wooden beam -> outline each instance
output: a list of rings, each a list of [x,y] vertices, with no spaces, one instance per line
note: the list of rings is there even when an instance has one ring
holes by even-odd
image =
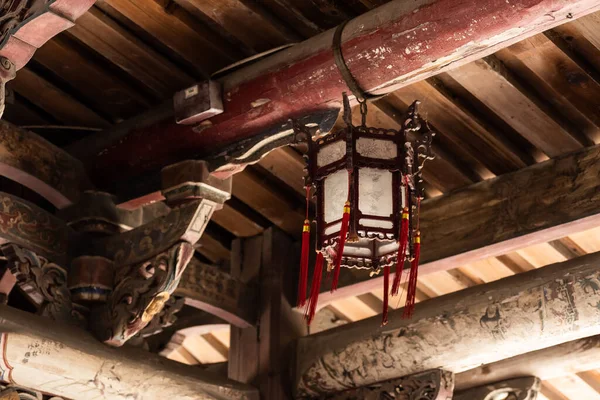
[[[514,378],[520,376],[535,375],[541,379],[546,380],[600,368],[600,336],[592,336],[568,342],[555,346],[523,354],[496,362],[483,365],[456,375],[456,390],[463,390],[471,387],[485,385],[496,381]]]
[[[595,0],[528,0],[471,2],[462,0],[420,0],[407,3],[402,0],[395,0],[354,19],[346,26],[342,40],[344,57],[357,81],[368,93],[385,94],[404,86],[493,53],[499,49],[540,32],[600,9],[600,5]],[[92,146],[94,156],[88,160],[95,176],[106,181],[134,176],[181,159],[219,153],[225,146],[259,135],[292,117],[319,110],[339,107],[341,92],[348,89],[335,66],[331,44],[334,31],[331,30],[232,73],[221,79],[227,104],[225,112],[211,119],[211,124],[203,128],[201,135],[192,133],[193,127],[174,124],[170,119],[149,127],[135,130],[107,145],[99,142]],[[144,156],[131,157],[141,147],[145,148]],[[194,55],[206,62],[196,47],[192,46]],[[126,0],[109,0],[110,4],[127,3]],[[177,35],[177,44],[187,42]]]
[[[399,377],[434,368],[439,368],[458,373],[479,365],[589,336],[600,334],[600,327],[597,323],[600,291],[596,282],[600,259],[600,252],[475,287],[419,303],[411,320],[402,319],[403,310],[390,311],[389,325],[382,327],[378,316],[298,340],[294,388],[298,396],[317,396]]]
[[[5,121],[0,121],[0,175],[4,176],[25,186],[39,194],[59,209],[64,208],[78,201],[81,192],[91,186],[85,173],[82,163],[57,147],[31,132],[21,129]]]
[[[59,324],[53,324],[52,329],[48,329],[48,320],[0,304],[0,320],[2,363],[2,380],[43,392],[65,397],[86,400],[102,398],[126,398],[135,395],[150,399],[174,398],[180,400],[216,399],[223,400],[233,398],[258,400],[257,390],[249,386],[223,378],[144,352],[129,348],[113,349],[100,343],[85,331]]]
[[[541,163],[434,198],[425,200],[422,205],[421,218],[422,246],[420,275],[452,269],[485,258],[503,255],[527,246],[559,239],[574,233],[593,228],[600,224],[600,182],[597,178],[600,173],[600,146],[595,146],[567,155],[563,155]],[[339,298],[365,293],[381,288],[383,277],[370,279],[367,272],[352,274],[342,273],[340,277],[340,288],[332,294],[325,288],[319,299],[321,306]]]
[[[183,273],[178,287],[175,291],[175,295],[186,297],[186,304],[215,315],[236,326],[246,328],[255,325],[256,312],[255,301],[257,297],[253,287],[245,284],[217,267],[204,264],[194,258]]]

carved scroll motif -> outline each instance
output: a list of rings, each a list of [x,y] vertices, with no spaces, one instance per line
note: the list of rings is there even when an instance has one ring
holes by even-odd
[[[58,265],[53,263],[31,251],[14,244],[9,244],[0,248],[8,260],[11,271],[17,280],[17,284],[23,291],[39,308],[38,314],[59,321],[78,325],[82,325],[85,319],[81,311],[75,308],[72,302],[70,292],[67,287],[66,270]]]
[[[403,400],[451,400],[453,395],[454,383],[454,374],[450,372],[442,370],[433,370],[408,376],[338,393],[326,398],[333,400],[386,400],[390,399]]]
[[[508,400],[535,400],[541,388],[541,382],[539,378],[535,377],[525,377],[521,378],[510,379],[469,389],[455,393],[454,400],[491,400],[501,398]]]
[[[148,324],[148,325],[139,332],[142,337],[154,335],[160,332],[164,329],[173,325],[177,320],[176,314],[182,309],[185,303],[185,298],[181,297],[171,296],[164,306],[162,310],[157,314],[154,317]]]
[[[183,271],[191,259],[194,251],[191,244],[183,242],[175,245],[166,251],[146,261],[122,267],[117,273],[116,280],[117,284],[106,305],[94,311],[91,319],[92,329],[98,338],[113,346],[121,346],[126,341],[141,330],[158,314],[162,311],[164,306],[177,286]]]

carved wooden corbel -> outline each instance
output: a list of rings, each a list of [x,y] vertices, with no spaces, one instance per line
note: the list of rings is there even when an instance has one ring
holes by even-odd
[[[8,244],[0,248],[3,254],[7,257],[9,268],[15,277],[20,288],[26,295],[38,308],[38,314],[57,321],[83,326],[85,322],[85,310],[73,304],[70,292],[67,286],[67,272],[63,267],[51,262],[31,251],[14,244]]]
[[[397,379],[382,382],[364,387],[344,391],[325,398],[333,400],[374,400],[385,399],[408,400],[450,400],[453,398],[454,380],[454,373],[438,369],[416,374]]]
[[[457,392],[454,397],[455,400],[493,400],[501,398],[507,400],[535,400],[541,388],[541,380],[536,377],[522,377],[498,382]]]

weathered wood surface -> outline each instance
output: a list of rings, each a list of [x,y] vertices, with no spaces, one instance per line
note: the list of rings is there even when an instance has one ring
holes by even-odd
[[[294,387],[298,395],[321,395],[407,375],[432,368],[440,368],[458,373],[479,365],[600,333],[598,322],[600,298],[600,254],[597,253],[497,281],[419,303],[411,320],[402,320],[402,309],[390,312],[390,324],[380,328],[380,317],[375,317],[311,336],[299,339]]]
[[[455,393],[452,400],[489,400],[497,398],[501,398],[502,394],[507,394],[506,400],[537,400],[537,395],[541,388],[541,380],[536,377],[525,377],[521,378],[516,378],[485,385]]]
[[[37,135],[17,127],[5,121],[0,121],[0,174],[25,186],[41,195],[58,208],[63,208],[77,201],[82,190],[90,188],[82,163],[65,152]]]
[[[483,365],[456,375],[456,390],[463,390],[476,386],[484,385],[503,380],[532,375],[538,377],[543,380],[547,380],[578,373],[582,371],[588,371],[600,368],[600,336],[596,335],[568,342],[562,344],[523,354],[492,363]]]
[[[454,373],[437,369],[435,370],[427,371],[408,376],[355,389],[352,389],[326,397],[326,399],[333,400],[375,400],[392,398],[398,400],[410,400],[414,399],[423,400],[450,400],[453,398],[454,384]]]
[[[600,221],[600,145],[549,160],[500,177],[475,184],[423,202],[421,210],[421,224],[422,244],[420,275],[456,268],[477,260],[505,254],[530,245],[551,241],[598,226]],[[369,273],[352,274],[340,274],[340,287],[334,294],[325,289],[318,300],[323,306],[334,299],[370,292],[381,287],[383,277],[369,279]]]
[[[360,85],[370,93],[382,94],[492,53],[501,48],[555,26],[599,9],[600,5],[594,0],[517,0],[513,1],[489,0],[475,2],[464,0],[423,0],[408,2],[396,0],[355,18],[346,26],[343,38],[343,51],[347,64]],[[112,143],[98,143],[91,151],[88,165],[95,171],[94,175],[109,180],[122,175],[125,169],[130,177],[163,165],[209,152],[215,154],[226,145],[255,136],[292,116],[339,105],[341,92],[347,89],[334,63],[331,48],[333,29],[224,77],[222,81],[227,107],[224,113],[211,119],[211,124],[203,128],[202,134],[194,134],[192,127],[176,125],[169,119],[145,128],[130,131],[125,137],[113,138]],[[134,150],[142,147],[147,150],[142,154]]]
[[[47,320],[6,306],[0,306],[1,358],[0,379],[44,392],[80,400],[104,399],[125,400],[130,398],[194,400],[258,399],[257,390],[247,385],[239,383],[144,352],[133,349],[113,349],[100,343],[85,331],[56,324],[49,330]]]
[[[64,222],[33,204],[11,195],[0,192],[0,244],[14,243],[31,250],[49,260],[65,265],[70,236],[72,232]]]
[[[175,291],[174,295],[185,297],[185,303],[201,310],[211,313],[236,326],[246,328],[256,324],[256,301],[258,297],[254,286],[245,284],[240,280],[223,271],[218,267],[201,263],[198,259],[193,258],[183,273],[179,285]]]

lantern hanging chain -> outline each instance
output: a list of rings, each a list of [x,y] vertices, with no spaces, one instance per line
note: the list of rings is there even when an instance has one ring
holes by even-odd
[[[355,97],[358,103],[359,103],[362,122],[361,126],[366,127],[367,109],[367,100],[373,100],[383,97],[368,94],[362,89],[350,71],[346,63],[342,53],[341,44],[342,34],[345,27],[350,20],[346,20],[337,26],[333,36],[332,47],[334,55],[334,60],[342,78]]]

